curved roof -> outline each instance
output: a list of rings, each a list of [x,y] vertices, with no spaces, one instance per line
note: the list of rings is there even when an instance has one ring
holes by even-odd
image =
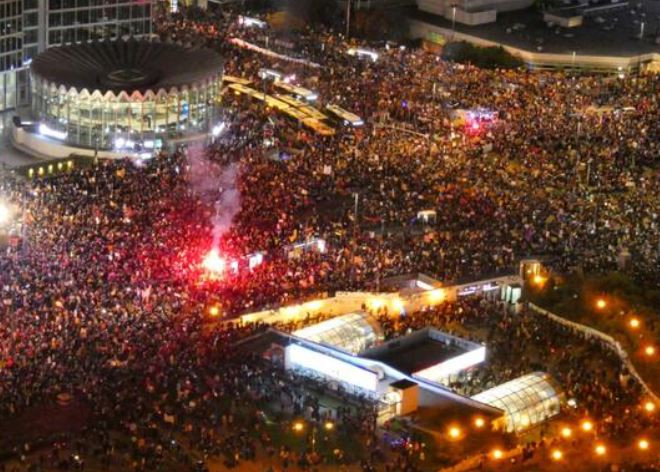
[[[381,341],[383,336],[377,323],[371,316],[363,312],[356,312],[335,317],[324,321],[298,330],[291,334],[306,340],[340,349],[352,354],[357,354]]]
[[[506,427],[507,431],[520,431],[539,423],[559,413],[562,400],[562,392],[550,375],[542,372],[533,372],[470,397],[474,400],[500,409],[505,412]]]
[[[173,88],[177,89],[189,87],[197,83],[208,81],[221,73],[223,61],[220,55],[210,49],[196,48],[188,48],[173,43],[153,42],[131,38],[127,40],[107,40],[76,44],[50,48],[36,57],[31,64],[31,70],[33,74],[52,85],[80,91],[86,89],[90,94],[98,91],[103,94],[110,92],[117,94],[124,92],[129,95],[135,92],[144,93],[150,90],[156,92],[161,89],[168,91]]]

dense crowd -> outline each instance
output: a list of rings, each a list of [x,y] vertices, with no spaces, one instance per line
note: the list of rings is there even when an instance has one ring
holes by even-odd
[[[333,458],[273,445],[271,422],[262,410],[280,411],[279,423],[300,415],[319,424],[331,414],[319,410],[318,397],[295,378],[234,347],[237,342],[264,330],[265,326],[209,325],[216,307],[223,317],[298,302],[338,290],[377,289],[383,277],[425,271],[446,282],[514,270],[517,259],[532,254],[544,254],[557,270],[605,271],[617,268],[620,250],[628,249],[634,263],[625,267],[640,283],[657,285],[660,275],[658,144],[660,81],[657,76],[626,77],[574,76],[552,72],[490,71],[448,63],[420,49],[382,48],[375,63],[346,55],[347,42],[331,32],[310,29],[287,35],[297,55],[323,64],[317,69],[279,61],[228,44],[233,36],[260,44],[279,33],[238,27],[233,16],[191,19],[175,18],[159,23],[162,36],[215,48],[226,57],[226,73],[256,81],[260,67],[279,68],[319,94],[323,103],[335,103],[362,116],[367,124],[361,129],[338,128],[335,137],[321,137],[242,97],[226,95],[226,129],[211,145],[164,152],[147,162],[130,160],[97,163],[57,176],[28,181],[5,175],[0,193],[22,213],[22,241],[0,255],[0,418],[15,419],[33,407],[65,393],[90,406],[88,427],[71,436],[63,436],[35,460],[33,439],[11,447],[27,468],[48,464],[82,468],[82,456],[113,470],[203,469],[209,457],[220,457],[229,467],[264,453],[281,467],[356,461],[338,448]],[[578,402],[578,411],[602,420],[603,435],[622,435],[622,426],[648,427],[632,408],[641,391],[612,353],[597,343],[526,312],[515,316],[484,300],[477,299],[417,313],[398,321],[382,316],[388,337],[430,324],[486,343],[493,356],[488,365],[453,387],[468,395],[537,368],[550,372]],[[341,432],[355,432],[372,445],[376,440],[371,402],[346,398],[346,407],[332,417]],[[208,274],[200,262],[215,243],[221,254],[240,263],[218,277]],[[460,110],[489,109],[497,119],[464,124],[455,119]],[[272,125],[280,153],[262,147],[263,129]],[[326,245],[297,252],[291,245],[314,238],[322,238]],[[366,471],[383,458],[375,445],[361,464]],[[411,457],[397,456],[397,470],[413,470]],[[264,262],[249,269],[247,257],[262,252]],[[418,211],[434,210],[431,221],[419,221]],[[1,438],[0,451],[13,440]]]

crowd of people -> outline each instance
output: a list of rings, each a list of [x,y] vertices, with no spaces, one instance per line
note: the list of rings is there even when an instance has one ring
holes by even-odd
[[[322,103],[336,103],[366,120],[363,129],[337,127],[334,137],[322,137],[241,96],[225,95],[227,129],[212,144],[161,153],[150,161],[102,161],[64,174],[27,181],[7,174],[0,183],[0,194],[18,210],[22,239],[0,254],[0,418],[9,425],[33,407],[66,393],[91,408],[86,428],[63,436],[17,441],[0,436],[0,454],[20,462],[12,470],[42,470],[49,464],[84,469],[86,460],[111,470],[204,470],[212,457],[221,457],[228,467],[264,454],[280,469],[292,465],[307,468],[325,460],[339,465],[361,459],[365,471],[382,459],[376,446],[363,457],[351,457],[339,448],[334,457],[322,459],[308,452],[274,445],[272,423],[263,412],[271,407],[280,413],[277,424],[297,416],[321,422],[317,397],[300,380],[234,348],[237,342],[264,331],[264,326],[214,323],[247,312],[299,302],[339,290],[377,290],[383,277],[421,271],[448,282],[514,270],[517,259],[532,254],[545,255],[556,270],[600,272],[619,268],[619,253],[626,248],[633,261],[625,267],[642,285],[660,281],[658,144],[660,81],[657,76],[577,76],[556,72],[490,71],[446,62],[421,49],[380,48],[378,61],[363,60],[346,54],[347,40],[329,31],[309,28],[286,36],[295,43],[295,54],[322,64],[312,69],[239,48],[228,41],[232,36],[262,44],[277,31],[246,29],[231,15],[186,19],[174,16],[157,24],[161,36],[218,49],[225,58],[225,73],[256,81],[260,67],[279,68],[319,94]],[[384,315],[381,320],[389,337],[430,324],[486,343],[493,357],[487,366],[453,387],[469,395],[540,366],[557,378],[582,411],[600,420],[601,434],[615,435],[648,426],[631,406],[640,397],[640,388],[614,356],[601,345],[528,313],[514,316],[479,298],[418,313],[396,322]],[[341,431],[377,443],[369,401],[347,402],[347,407],[333,418]],[[209,274],[201,262],[214,246],[229,261],[238,261],[221,275]],[[494,112],[495,120],[462,123],[456,118],[460,109]],[[272,125],[278,151],[263,146],[263,129]],[[292,244],[320,238],[325,244],[296,252]],[[396,458],[401,470],[414,470],[413,460],[404,454]],[[259,252],[264,260],[249,268],[248,256]],[[420,221],[419,211],[434,211],[430,221]]]

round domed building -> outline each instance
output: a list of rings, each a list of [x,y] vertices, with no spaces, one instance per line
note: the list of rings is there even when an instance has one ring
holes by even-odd
[[[32,111],[42,130],[70,146],[103,149],[134,151],[157,148],[169,140],[197,134],[202,135],[208,133],[219,119],[219,108],[222,79],[222,58],[210,49],[184,47],[178,44],[129,39],[91,42],[50,48],[35,58],[31,65]]]

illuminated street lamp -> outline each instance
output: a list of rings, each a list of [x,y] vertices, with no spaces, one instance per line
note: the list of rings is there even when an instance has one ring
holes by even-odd
[[[561,431],[561,435],[565,438],[570,438],[572,435],[572,431],[570,427],[563,427]]]
[[[594,450],[595,450],[596,455],[600,456],[604,456],[606,453],[606,447],[602,444],[597,444]]]
[[[485,424],[485,420],[481,417],[478,417],[474,420],[474,424],[476,428],[483,428]]]
[[[214,305],[209,308],[209,315],[213,317],[217,317],[220,313],[220,311],[217,305]]]
[[[296,432],[301,432],[304,428],[304,426],[302,422],[298,421],[293,424],[293,430]]]
[[[644,409],[649,413],[651,413],[655,411],[655,404],[651,401],[647,401],[644,405]]]
[[[551,456],[552,460],[556,461],[560,461],[563,457],[563,455],[562,451],[558,449],[554,449],[551,454]]]
[[[638,442],[638,448],[643,451],[645,451],[649,449],[649,441],[645,439],[640,439]]]
[[[500,460],[503,456],[503,451],[499,449],[494,449],[491,454],[494,460]]]
[[[644,351],[647,356],[650,357],[654,355],[655,353],[655,347],[651,345],[647,345]]]
[[[602,298],[599,298],[596,302],[596,307],[600,310],[604,309],[607,305],[606,301]]]
[[[587,432],[591,432],[593,429],[593,424],[592,422],[588,420],[584,420],[581,424],[581,427],[583,431]]]
[[[449,428],[448,433],[448,434],[450,438],[455,440],[460,438],[461,434],[461,430],[458,426],[453,426]]]
[[[542,286],[545,282],[546,280],[547,279],[539,274],[536,274],[533,278],[533,283],[538,286]]]
[[[637,318],[631,318],[629,322],[629,326],[633,329],[635,329],[639,328],[640,324],[640,320]]]
[[[326,423],[325,421],[324,428],[328,431],[330,431],[334,429],[334,423],[327,421]]]

